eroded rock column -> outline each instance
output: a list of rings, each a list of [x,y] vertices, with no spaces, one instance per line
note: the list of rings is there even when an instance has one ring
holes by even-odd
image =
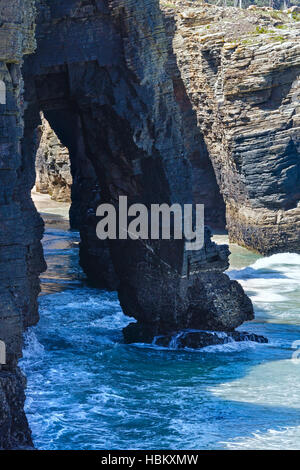
[[[35,49],[34,30],[35,11],[33,0],[13,0],[9,2],[1,0],[0,5],[1,24],[0,29],[0,79],[6,84],[5,102],[0,105],[0,272],[0,338],[6,344],[6,365],[0,366],[0,448],[12,448],[32,446],[31,435],[23,409],[25,397],[24,392],[26,381],[16,364],[22,353],[22,334],[27,327],[36,323],[38,319],[37,298],[39,291],[39,274],[45,268],[40,241],[43,231],[43,224],[35,209],[30,197],[30,190],[34,181],[34,168],[31,162],[22,157],[21,148],[21,140],[23,136],[23,83],[21,69],[24,54],[31,54]]]
[[[208,203],[216,185],[196,116],[184,88],[171,48],[170,28],[156,0],[106,2],[69,2],[67,6],[57,2],[43,0],[40,5],[37,32],[38,52],[26,62],[26,96],[31,110],[41,109],[63,144],[68,147],[76,145],[76,139],[68,140],[70,135],[76,136],[79,124],[83,139],[85,157],[94,170],[99,188],[99,202],[109,202],[118,207],[119,196],[127,195],[129,205],[136,202],[145,204],[149,208],[154,203]],[[149,341],[156,334],[173,332],[185,328],[231,330],[253,316],[252,305],[239,284],[230,280],[223,272],[228,266],[228,250],[226,246],[218,246],[211,242],[209,229],[207,229],[204,248],[194,252],[187,252],[184,241],[122,240],[108,241],[108,248],[116,276],[120,301],[124,312],[138,320],[138,327],[132,327],[126,334],[127,341],[135,341],[146,333]],[[81,262],[90,278],[103,277],[103,265],[96,263],[103,245],[88,234],[96,230],[95,198],[91,197],[91,203],[86,206],[86,222],[81,227],[81,234],[84,244],[81,248]],[[201,189],[197,191],[195,173]],[[94,248],[94,257],[89,260]]]

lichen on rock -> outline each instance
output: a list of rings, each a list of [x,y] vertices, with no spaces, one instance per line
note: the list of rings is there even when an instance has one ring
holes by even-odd
[[[300,211],[299,200],[300,174],[299,105],[300,89],[299,84],[300,62],[300,23],[287,13],[258,9],[244,10],[205,5],[200,2],[175,1],[172,9],[165,8],[166,15],[174,19],[174,34],[173,45],[177,63],[187,92],[197,116],[199,127],[202,131],[226,205],[227,225],[231,241],[266,254],[289,251],[300,252]]]

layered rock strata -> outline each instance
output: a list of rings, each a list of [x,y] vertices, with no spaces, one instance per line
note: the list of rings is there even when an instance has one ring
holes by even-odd
[[[96,209],[99,202],[109,202],[118,209],[119,196],[126,195],[129,203],[158,204],[205,203],[208,224],[222,226],[224,222],[224,205],[219,186],[226,204],[227,220],[231,239],[265,253],[299,249],[299,83],[299,29],[293,17],[265,12],[249,12],[201,5],[197,2],[135,0],[37,0],[37,52],[27,58],[22,71],[25,79],[25,100],[22,96],[23,86],[21,68],[23,56],[33,52],[35,45],[33,36],[35,10],[32,0],[0,0],[0,78],[7,84],[6,105],[0,105],[1,138],[0,181],[0,305],[0,338],[7,344],[7,364],[0,374],[0,445],[6,448],[31,446],[31,439],[23,409],[25,382],[17,367],[22,347],[22,331],[37,322],[38,275],[45,268],[40,241],[44,228],[29,196],[35,181],[35,159],[39,143],[40,111],[44,115],[62,145],[68,149],[73,180],[71,222],[81,230],[81,263],[90,279],[97,284],[117,289],[124,312],[138,320],[124,334],[135,342],[145,330],[151,342],[157,335],[171,338],[180,330],[208,330],[200,334],[180,336],[183,346],[215,344],[220,335],[208,331],[227,332],[227,338],[263,340],[232,331],[244,321],[254,318],[252,304],[238,283],[223,274],[228,267],[228,247],[213,244],[209,228],[206,232],[203,249],[188,251],[184,240],[115,240],[102,242],[96,238]]]
[[[169,21],[174,21],[173,46],[176,60],[186,91],[196,113],[199,127],[203,133],[205,142],[216,173],[218,182],[226,204],[227,223],[230,240],[265,254],[289,251],[300,252],[300,99],[300,22],[297,14],[285,14],[279,11],[243,10],[204,5],[199,1],[161,2]]]
[[[5,102],[0,105],[0,272],[0,340],[6,343],[6,365],[0,366],[0,448],[28,447],[32,445],[31,435],[23,409],[25,380],[16,364],[22,353],[22,333],[27,327],[36,323],[38,319],[37,298],[39,291],[39,274],[45,268],[40,241],[43,231],[42,221],[35,209],[30,197],[30,190],[34,183],[34,167],[31,161],[27,161],[22,154],[23,118],[24,103],[22,94],[23,84],[21,69],[23,56],[33,52],[35,48],[34,31],[35,9],[33,0],[0,0],[1,23],[0,28],[0,79],[5,85]]]
[[[83,182],[88,201],[80,218],[81,244],[81,263],[89,277],[94,280],[108,278],[118,289],[120,301],[125,313],[134,317],[154,334],[170,332],[182,328],[207,328],[221,330],[231,330],[253,316],[252,305],[237,282],[232,281],[222,272],[228,268],[228,250],[226,246],[217,246],[211,240],[210,231],[206,230],[204,247],[197,251],[187,251],[184,240],[111,240],[107,244],[95,238],[96,222],[95,211],[99,201],[112,203],[118,208],[119,195],[128,196],[128,205],[138,202],[149,206],[155,203],[206,203],[212,207],[211,198],[222,202],[202,135],[197,125],[197,116],[187,95],[173,54],[168,22],[160,9],[158,0],[132,1],[71,1],[63,4],[59,1],[41,0],[37,3],[39,13],[37,24],[37,53],[27,59],[24,67],[27,108],[25,118],[29,136],[33,134],[40,109],[60,140],[69,150],[72,168],[80,158],[85,166],[91,165],[96,178],[90,186]],[[207,220],[223,218],[219,211],[207,210]],[[82,143],[79,152],[78,137]]]

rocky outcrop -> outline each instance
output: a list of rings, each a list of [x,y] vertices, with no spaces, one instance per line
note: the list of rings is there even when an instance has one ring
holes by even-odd
[[[171,3],[162,1],[167,18],[175,23],[173,45],[176,59],[186,91],[197,115],[198,124],[203,133],[206,145],[216,173],[218,182],[226,204],[227,222],[230,240],[265,254],[288,251],[299,252],[300,248],[300,143],[299,84],[300,62],[300,24],[298,17],[275,11],[227,9],[203,4],[197,1],[192,2],[175,0]]]
[[[268,339],[262,336],[251,333],[236,331],[219,331],[195,329],[184,329],[180,331],[171,332],[167,334],[156,335],[146,326],[138,322],[129,324],[127,328],[124,331],[124,335],[125,343],[144,343],[174,349],[192,348],[193,349],[201,349],[205,347],[226,344],[232,342],[237,342],[250,341],[260,343],[268,343]]]
[[[1,23],[0,28],[0,78],[6,85],[6,104],[0,104],[0,276],[0,339],[5,342],[7,351],[6,363],[0,371],[0,448],[28,447],[32,445],[31,436],[23,409],[25,381],[17,367],[17,362],[22,353],[22,333],[24,329],[38,321],[37,298],[39,291],[39,274],[45,268],[40,242],[43,231],[42,221],[35,209],[30,197],[30,190],[34,183],[34,168],[31,161],[24,159],[21,152],[21,141],[23,133],[23,113],[24,105],[22,93],[23,85],[21,70],[23,55],[32,53],[35,47],[34,30],[35,9],[33,0],[0,0]]]
[[[71,202],[71,194],[72,178],[71,174],[69,152],[67,148],[62,145],[55,133],[51,128],[47,120],[46,120],[42,114],[42,123],[38,130],[40,143],[36,155],[36,178],[35,187],[37,192],[50,194],[52,199],[59,202]]]
[[[81,248],[81,263],[89,277],[94,280],[106,278],[116,282],[122,307],[125,313],[134,317],[153,334],[173,332],[182,328],[209,328],[219,330],[231,330],[253,316],[252,305],[237,282],[231,280],[222,272],[228,268],[228,250],[226,246],[217,246],[211,240],[210,230],[206,231],[204,248],[197,251],[187,251],[184,240],[114,240],[104,243],[95,238],[96,217],[95,210],[99,201],[111,203],[118,207],[119,195],[127,195],[129,204],[140,202],[149,207],[154,203],[210,203],[211,198],[221,201],[215,177],[191,103],[186,93],[172,50],[172,39],[169,33],[170,25],[162,13],[156,0],[132,1],[70,1],[66,4],[44,0],[38,1],[37,39],[37,53],[27,59],[24,67],[27,108],[25,118],[28,138],[27,149],[34,148],[30,144],[40,109],[64,146],[69,149],[72,169],[79,159],[84,166],[93,168],[95,179],[85,186],[87,206],[81,206],[80,228],[82,241]],[[222,217],[218,211],[207,210],[207,220]]]
[[[233,343],[245,342],[249,341],[264,344],[268,343],[268,340],[264,337],[260,335],[252,334],[245,332],[233,331],[235,332],[230,332],[198,331],[183,331],[174,335],[156,337],[153,343],[155,345],[175,349],[189,348],[190,349],[201,349],[210,346],[216,346]]]
[[[7,86],[7,104],[0,107],[1,137],[0,184],[0,339],[6,342],[8,355],[7,364],[0,374],[1,444],[5,448],[31,445],[30,433],[22,410],[25,385],[16,365],[22,348],[22,331],[37,322],[38,275],[45,268],[40,243],[43,226],[30,198],[30,191],[35,182],[35,159],[39,142],[40,110],[64,147],[68,149],[73,179],[71,221],[81,232],[81,263],[90,279],[96,284],[118,289],[120,302],[125,313],[138,320],[125,331],[125,338],[136,342],[145,331],[150,342],[158,335],[171,338],[181,330],[206,330],[227,333],[226,338],[251,339],[249,335],[232,331],[243,322],[253,318],[252,304],[238,283],[229,279],[224,273],[228,266],[229,248],[212,243],[210,230],[206,228],[204,248],[188,252],[184,240],[113,240],[102,242],[96,238],[96,208],[99,202],[109,202],[118,209],[119,196],[126,195],[129,203],[144,203],[148,208],[155,203],[205,203],[207,224],[223,226],[224,205],[219,186],[226,204],[227,220],[231,239],[264,252],[292,249],[298,250],[299,202],[298,75],[298,28],[291,18],[284,16],[285,29],[281,13],[274,17],[268,12],[243,12],[184,1],[162,2],[161,9],[158,0],[70,0],[37,0],[37,52],[27,58],[22,70],[25,82],[25,98],[22,97],[21,57],[34,51],[33,24],[35,12],[32,0],[0,0],[0,73]],[[224,335],[203,333],[180,336],[183,346],[215,344]]]

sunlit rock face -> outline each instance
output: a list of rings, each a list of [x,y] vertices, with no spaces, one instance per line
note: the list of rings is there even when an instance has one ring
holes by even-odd
[[[51,128],[47,120],[41,115],[42,123],[38,130],[40,135],[40,141],[36,156],[36,178],[35,185],[36,191],[41,193],[50,194],[52,199],[58,202],[71,202],[71,194],[72,178],[70,164],[69,152],[67,148],[62,145],[55,133]]]
[[[228,9],[192,2],[175,0],[172,7],[165,7],[166,15],[174,24],[173,49],[186,91],[196,113],[199,127],[202,131],[226,205],[227,223],[230,240],[265,254],[300,251],[300,153],[299,75],[300,71],[300,24],[297,17],[274,11]]]

